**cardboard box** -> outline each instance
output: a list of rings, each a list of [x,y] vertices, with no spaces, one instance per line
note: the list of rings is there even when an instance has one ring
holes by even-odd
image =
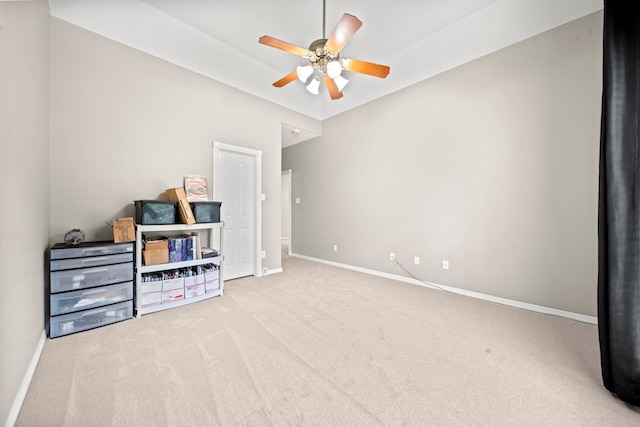
[[[185,288],[188,287],[196,285],[195,281],[195,277],[197,276],[185,276],[184,279],[184,284]]]
[[[167,198],[171,201],[177,202],[178,208],[178,215],[181,222],[185,224],[195,224],[196,220],[186,196],[186,194],[183,188],[172,188],[165,191]]]
[[[220,279],[219,278],[219,270],[216,269],[216,270],[205,271],[205,281],[208,282],[209,282]]]
[[[162,303],[165,303],[173,301],[180,300],[184,299],[184,288],[180,288],[180,289],[169,290],[163,291],[161,292],[162,298]]]
[[[169,262],[169,255],[168,248],[164,249],[146,250],[142,251],[143,259],[143,265],[150,265],[165,264]]]
[[[145,244],[145,250],[160,250],[164,249],[168,250],[169,246],[169,241],[167,240],[159,240],[155,241],[147,241]]]
[[[185,286],[184,299],[196,297],[205,294],[205,286],[206,285],[203,284],[199,285]]]
[[[149,293],[141,294],[141,306],[146,306],[157,305],[162,303],[162,292],[151,292],[153,293]]]
[[[198,274],[194,276],[195,280],[194,281],[195,284],[204,284],[205,282],[205,276],[203,272],[202,274]]]
[[[114,219],[113,224],[113,239],[115,243],[131,242],[136,240],[135,239],[134,217],[127,217],[125,218],[120,218]]]
[[[176,277],[178,278],[168,279],[164,279],[162,282],[162,290],[165,291],[174,290],[178,289],[183,290],[184,288],[184,278],[182,277]]]
[[[140,284],[140,293],[142,294],[153,293],[158,293],[162,291],[162,281],[160,280],[157,280],[153,281],[147,281],[149,282],[142,281]]]
[[[209,281],[205,282],[205,291],[206,293],[213,292],[219,290],[220,286],[219,280],[215,279],[217,280]]]

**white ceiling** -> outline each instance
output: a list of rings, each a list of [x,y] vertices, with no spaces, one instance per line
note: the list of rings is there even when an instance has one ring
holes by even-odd
[[[602,9],[604,0],[326,0],[326,34],[327,38],[344,12],[358,17],[364,24],[341,53],[342,57],[358,59],[390,66],[391,72],[386,79],[347,72],[343,74],[350,82],[343,91],[344,98],[332,101],[323,87],[319,96],[309,94],[298,80],[277,89],[271,84],[307,62],[301,57],[257,43],[260,36],[269,35],[305,48],[323,35],[323,0],[49,0],[51,15],[119,42],[319,120],[325,119],[555,27]]]

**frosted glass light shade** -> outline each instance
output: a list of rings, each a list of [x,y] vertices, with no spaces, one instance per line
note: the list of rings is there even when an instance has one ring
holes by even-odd
[[[314,77],[306,87],[309,92],[315,95],[319,95],[319,90],[320,80]]]
[[[342,67],[338,61],[331,61],[327,63],[326,68],[327,74],[330,78],[335,79],[340,76],[340,75],[342,71]]]
[[[339,77],[334,78],[334,82],[335,82],[337,86],[339,91],[343,91],[342,90],[346,85],[349,81],[343,77],[341,76],[337,76]]]
[[[299,80],[304,83],[306,82],[313,72],[313,68],[310,64],[306,66],[299,66],[296,68],[296,72]]]

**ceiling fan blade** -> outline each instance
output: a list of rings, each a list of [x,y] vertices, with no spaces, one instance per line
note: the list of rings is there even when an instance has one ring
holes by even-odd
[[[383,65],[376,64],[364,61],[353,59],[348,59],[344,58],[340,60],[344,69],[348,71],[360,73],[382,78],[386,78],[390,71],[390,67]]]
[[[324,74],[324,79],[325,85],[326,85],[332,100],[335,100],[340,98],[344,95],[343,94],[338,88],[336,84],[333,79],[331,79],[328,75]]]
[[[325,45],[326,48],[336,53],[340,52],[362,25],[362,22],[355,16],[345,13],[340,20]]]
[[[281,79],[273,83],[274,88],[275,87],[282,87],[293,81],[297,78],[297,73],[298,72],[294,71],[293,72],[289,74]]]
[[[302,48],[275,38],[266,35],[259,38],[259,43],[289,52],[294,54],[300,56],[304,57],[310,55],[311,53],[308,49]]]

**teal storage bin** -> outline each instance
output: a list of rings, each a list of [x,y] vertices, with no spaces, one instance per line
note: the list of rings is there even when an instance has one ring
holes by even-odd
[[[191,207],[197,224],[198,223],[216,223],[220,222],[220,210],[222,202],[210,201],[200,201],[196,202],[191,202]]]
[[[147,200],[139,200],[135,202],[135,208],[136,214],[135,219],[137,224],[148,225],[153,225],[174,224],[176,218],[177,202],[169,201]]]

